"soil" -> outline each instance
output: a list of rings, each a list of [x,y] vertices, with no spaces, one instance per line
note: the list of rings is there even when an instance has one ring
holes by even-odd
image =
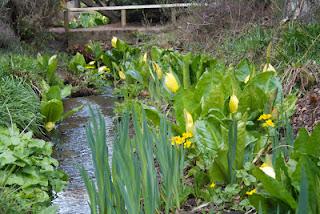
[[[308,92],[303,96],[302,96],[298,99],[296,107],[296,111],[292,118],[292,123],[294,131],[294,133],[297,133],[300,128],[305,128],[310,132],[311,132],[316,124],[319,123],[320,119],[320,85],[316,85],[318,86],[315,86]]]

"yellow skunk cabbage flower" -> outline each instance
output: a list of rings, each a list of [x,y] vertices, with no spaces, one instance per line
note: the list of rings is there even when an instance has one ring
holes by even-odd
[[[51,122],[47,122],[45,125],[45,129],[49,132],[52,131],[55,127],[55,123]]]
[[[143,57],[143,60],[146,64],[147,61],[147,57],[148,59],[147,54],[146,52]]]
[[[275,68],[269,63],[267,65],[266,63],[263,69],[263,72],[271,71],[272,72],[276,72]]]
[[[115,48],[117,47],[117,43],[118,39],[117,37],[113,37],[111,41],[112,47]]]
[[[254,189],[245,193],[247,194],[245,195],[250,195],[248,196],[255,194],[257,192],[256,189]]]
[[[186,125],[185,123],[186,128],[186,132],[191,134],[192,137],[193,129],[194,125],[192,116],[185,108],[184,110],[184,117],[185,121]]]
[[[126,77],[125,73],[121,70],[119,70],[118,74],[119,72],[119,76],[121,80],[125,80],[126,78]]]
[[[178,82],[176,78],[172,72],[168,73],[167,73],[165,77],[164,83],[168,90],[169,90],[173,93],[176,93],[179,89],[180,87]]]
[[[250,75],[249,75],[245,78],[244,82],[246,85],[247,83],[250,79]]]
[[[266,163],[263,163],[260,167],[261,170],[267,175],[275,179],[276,175],[275,176],[275,172],[272,166]]]
[[[230,98],[229,105],[229,109],[231,113],[233,113],[237,112],[238,108],[239,101],[237,97],[234,95],[233,94]]]
[[[163,79],[162,78],[162,71],[160,67],[157,63],[153,62],[153,67],[156,73],[159,80]]]

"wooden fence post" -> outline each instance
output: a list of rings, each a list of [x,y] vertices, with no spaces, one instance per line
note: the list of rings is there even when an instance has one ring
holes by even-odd
[[[69,33],[69,11],[67,7],[64,11],[64,20],[65,36],[67,45],[68,45]]]
[[[126,26],[126,11],[127,10],[123,9],[121,11],[121,26],[124,27]]]
[[[80,8],[81,7],[80,0],[75,0],[74,2],[76,3],[74,4],[76,8]]]
[[[177,15],[176,8],[172,8],[171,11],[171,20],[174,25],[175,25],[177,21],[177,17],[176,13]]]

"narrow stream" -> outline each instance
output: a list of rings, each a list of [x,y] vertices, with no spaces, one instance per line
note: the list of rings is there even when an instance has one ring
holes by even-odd
[[[84,105],[83,109],[61,123],[58,128],[58,135],[55,141],[55,158],[60,162],[60,168],[64,170],[69,176],[69,183],[64,192],[58,194],[58,197],[53,202],[53,204],[59,207],[58,214],[90,214],[90,209],[88,203],[88,198],[84,184],[82,180],[77,166],[84,166],[92,177],[94,176],[94,172],[90,150],[86,141],[86,130],[85,130],[90,114],[88,106],[90,106],[94,109],[100,109],[104,116],[106,124],[107,138],[107,143],[109,148],[110,158],[112,151],[111,147],[113,140],[113,120],[112,122],[113,104],[115,99],[112,95],[111,89],[108,89],[104,95],[84,97],[74,98],[67,99],[64,103],[66,110],[69,110],[80,105]]]

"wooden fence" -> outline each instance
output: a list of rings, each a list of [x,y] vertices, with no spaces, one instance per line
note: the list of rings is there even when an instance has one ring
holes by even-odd
[[[153,9],[163,9],[167,8],[171,9],[171,19],[173,23],[176,23],[176,8],[187,8],[192,7],[207,6],[203,4],[191,3],[178,3],[176,4],[163,4],[141,5],[135,5],[119,6],[97,7],[75,8],[66,8],[64,14],[64,24],[66,32],[70,31],[69,30],[69,14],[72,13],[81,13],[97,11],[121,11],[121,27],[125,27],[127,22],[126,11],[129,10]]]

